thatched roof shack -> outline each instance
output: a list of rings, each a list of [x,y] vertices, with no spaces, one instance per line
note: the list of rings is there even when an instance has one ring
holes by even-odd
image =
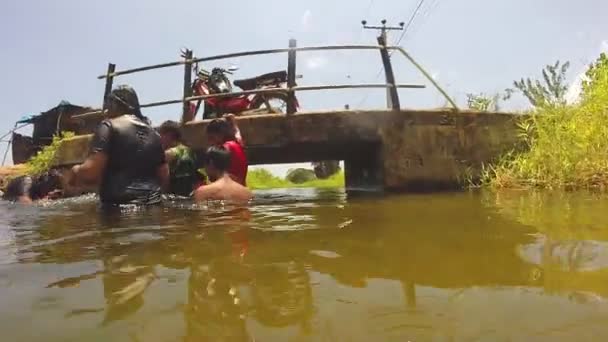
[[[85,113],[97,111],[93,108],[74,105],[66,101],[61,101],[57,106],[45,112],[32,116],[21,119],[17,124],[33,124],[33,133],[31,138],[17,133],[13,133],[13,146],[12,144],[13,162],[16,164],[25,162],[43,148],[51,143],[53,136],[69,131],[73,132],[77,135],[92,133],[97,125],[102,120],[102,116],[89,116],[82,118],[74,117]]]

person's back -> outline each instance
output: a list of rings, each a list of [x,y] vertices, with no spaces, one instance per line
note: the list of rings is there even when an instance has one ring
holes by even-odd
[[[196,165],[196,159],[192,151],[187,146],[180,144],[168,150],[173,157],[169,163],[170,173],[170,187],[169,192],[176,195],[183,196],[190,196],[196,185],[202,183],[203,178],[198,172]]]
[[[241,203],[249,201],[252,197],[251,191],[234,180],[229,176],[227,175],[209,185],[207,185],[202,187],[203,190],[197,196],[195,192],[195,199],[199,201],[206,200],[224,200]]]
[[[124,115],[116,118],[104,121],[99,128],[92,145],[93,152],[105,152],[108,157],[108,163],[103,175],[99,193],[102,202],[116,204],[132,203],[137,204],[147,204],[159,202],[161,198],[161,185],[157,176],[157,168],[164,163],[164,154],[158,133],[146,123],[134,115]]]
[[[73,166],[69,174],[67,183],[71,186],[88,185],[98,186],[101,204],[108,205],[133,204],[140,205],[155,204],[161,202],[161,193],[168,185],[169,172],[159,134],[151,127],[147,118],[142,114],[137,94],[133,88],[125,85],[121,85],[111,91],[105,98],[104,106],[108,119],[99,124],[93,137],[89,155],[83,163]]]
[[[231,163],[228,171],[241,185],[246,186],[246,181],[248,168],[248,164],[246,155],[242,144],[234,140],[229,140],[222,145],[230,152],[231,156]]]
[[[244,144],[234,117],[234,115],[226,115],[226,118],[212,120],[208,125],[206,129],[207,141],[210,146],[221,146],[230,152],[231,158],[231,163],[227,171],[232,175],[235,180],[244,186],[246,186],[246,180],[248,168],[248,160],[244,148]]]
[[[224,200],[241,203],[249,201],[252,197],[252,193],[249,189],[235,181],[228,172],[231,162],[231,153],[225,147],[210,147],[207,152],[207,157],[206,168],[207,174],[213,182],[212,184],[199,187],[194,193],[194,198],[196,201],[215,200]]]

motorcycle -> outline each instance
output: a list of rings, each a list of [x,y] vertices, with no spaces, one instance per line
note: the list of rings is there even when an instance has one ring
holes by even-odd
[[[270,113],[285,114],[287,109],[287,94],[282,91],[246,95],[219,97],[213,97],[190,103],[190,119],[193,120],[204,102],[202,118],[207,119],[217,118],[229,113],[239,115]],[[216,67],[209,71],[199,68],[195,65],[196,78],[192,85],[194,96],[231,93],[233,88],[227,75],[232,75],[239,68],[233,65],[227,69]],[[244,91],[258,89],[284,89],[287,82],[287,71],[278,71],[247,79],[234,80],[233,84]],[[296,109],[300,107],[296,98]]]

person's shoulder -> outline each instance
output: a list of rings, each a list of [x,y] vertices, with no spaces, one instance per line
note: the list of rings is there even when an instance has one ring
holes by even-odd
[[[238,143],[234,140],[229,140],[225,141],[223,145],[225,146],[223,147],[232,147],[236,145],[238,145]]]
[[[224,143],[224,148],[231,151],[238,150],[240,151],[243,150],[243,146],[238,142],[234,140],[229,140]]]
[[[201,201],[202,200],[207,200],[214,199],[217,193],[221,190],[219,186],[215,183],[210,183],[212,184],[202,186],[195,190],[194,195],[195,200]]]

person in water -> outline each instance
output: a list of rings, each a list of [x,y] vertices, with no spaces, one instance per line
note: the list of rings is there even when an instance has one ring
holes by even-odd
[[[231,164],[231,154],[226,148],[213,146],[207,150],[206,159],[206,164],[205,169],[212,183],[198,188],[194,193],[194,197],[195,201],[216,200],[226,200],[234,202],[247,202],[252,198],[252,194],[249,189],[233,179],[228,172]]]
[[[160,126],[159,131],[161,139],[161,143],[165,152],[165,158],[169,166],[169,188],[168,192],[180,196],[190,196],[194,190],[204,184],[204,177],[198,172],[197,167],[196,158],[191,149],[183,144],[180,127],[179,123],[172,121],[166,121]]]
[[[222,146],[231,153],[231,163],[228,172],[233,178],[237,182],[246,187],[246,180],[248,169],[248,163],[244,148],[244,143],[235,119],[234,114],[227,114],[224,118],[212,120],[207,127],[206,133],[209,146]]]
[[[106,99],[105,107],[109,118],[101,122],[97,128],[90,147],[90,154],[85,162],[72,168],[72,178],[70,183],[98,184],[99,200],[105,205],[136,204],[143,205],[161,203],[161,190],[167,189],[169,181],[169,170],[159,134],[150,126],[149,121],[141,112],[138,97],[134,89],[128,86],[119,86],[110,93]]]
[[[15,201],[24,204],[30,204],[35,201],[39,200],[59,198],[62,194],[63,183],[61,173],[56,170],[51,170],[36,176],[23,175],[13,179],[9,182],[3,195],[3,199],[11,201]]]

